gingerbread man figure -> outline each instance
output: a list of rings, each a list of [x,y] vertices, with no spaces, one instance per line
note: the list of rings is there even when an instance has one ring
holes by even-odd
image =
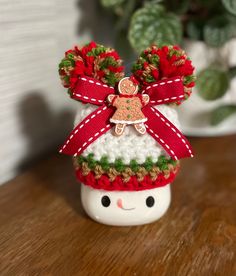
[[[112,95],[114,94],[108,96],[108,102],[117,109],[109,121],[116,124],[115,129],[115,134],[119,136],[123,134],[126,125],[134,125],[134,126],[138,133],[142,134],[146,134],[146,128],[144,122],[148,121],[147,120],[142,111],[142,107],[148,104],[149,100],[149,96],[146,94],[142,94],[137,95],[138,91],[138,85],[133,82],[129,77],[124,77],[126,78],[121,79],[118,85],[119,95]]]

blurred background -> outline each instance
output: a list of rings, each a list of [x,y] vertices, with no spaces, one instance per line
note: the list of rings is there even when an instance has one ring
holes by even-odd
[[[61,86],[58,74],[58,64],[67,49],[71,48],[76,44],[82,45],[92,40],[105,45],[115,47],[124,59],[127,69],[140,51],[153,43],[160,45],[167,44],[179,44],[185,49],[195,65],[198,79],[196,88],[191,98],[178,108],[181,122],[184,133],[191,136],[220,136],[236,132],[236,0],[198,0],[194,1],[184,0],[143,1],[139,0],[81,0],[77,1],[49,0],[34,1],[24,0],[13,1],[0,0],[0,32],[1,36],[0,49],[1,66],[0,71],[0,109],[0,153],[2,162],[0,168],[0,184],[11,179],[51,151],[55,151],[65,138],[73,126],[73,119],[77,104],[68,97],[65,89]]]

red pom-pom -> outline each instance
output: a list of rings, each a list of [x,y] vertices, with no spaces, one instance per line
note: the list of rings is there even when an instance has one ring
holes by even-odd
[[[115,86],[124,75],[122,61],[117,53],[114,49],[105,47],[95,43],[93,41],[81,48],[75,46],[74,49],[71,49],[65,52],[65,57],[59,65],[59,73],[64,87],[70,88],[72,91],[76,85],[76,80],[81,76],[87,76],[95,78],[111,86]]]
[[[132,70],[134,76],[139,82],[141,87],[149,85],[154,82],[156,82],[164,78],[168,78],[177,76],[181,76],[183,80],[185,96],[185,99],[187,99],[191,93],[191,89],[195,84],[195,77],[193,74],[194,68],[191,62],[188,58],[184,51],[177,45],[173,46],[164,46],[160,48],[154,45],[143,51],[138,59],[134,64]],[[180,105],[180,102],[176,103]]]

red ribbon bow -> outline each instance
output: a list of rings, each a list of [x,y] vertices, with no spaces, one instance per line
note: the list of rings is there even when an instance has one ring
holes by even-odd
[[[146,87],[142,92],[148,94],[150,98],[150,103],[141,110],[148,119],[145,123],[147,131],[166,151],[174,160],[177,160],[186,157],[193,157],[193,155],[190,144],[187,140],[177,128],[153,106],[177,101],[184,98],[184,89],[182,81],[180,77],[172,77],[172,78],[161,80]],[[112,106],[108,106],[106,102],[107,96],[115,93],[115,89],[106,85],[95,79],[88,77],[80,77],[73,92],[72,98],[83,102],[101,106],[89,115],[75,128],[73,130],[60,150],[60,153],[77,156],[81,154],[86,148],[100,136],[113,127],[109,120],[115,110]]]

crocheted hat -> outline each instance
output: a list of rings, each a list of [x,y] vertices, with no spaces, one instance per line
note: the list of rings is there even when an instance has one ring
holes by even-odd
[[[132,73],[128,80],[124,82],[124,73],[121,59],[115,50],[92,42],[81,48],[76,47],[66,52],[64,57],[59,66],[59,73],[64,87],[68,88],[69,95],[78,102],[79,107],[76,117],[74,129],[60,150],[61,153],[72,155],[77,178],[80,182],[93,188],[114,191],[136,191],[160,187],[173,182],[179,170],[179,158],[193,156],[189,143],[179,131],[179,122],[173,104],[177,106],[189,97],[194,84],[193,67],[185,52],[177,46],[165,46],[161,47],[153,46],[143,51],[132,67]],[[121,87],[121,79],[123,82],[124,88]]]

